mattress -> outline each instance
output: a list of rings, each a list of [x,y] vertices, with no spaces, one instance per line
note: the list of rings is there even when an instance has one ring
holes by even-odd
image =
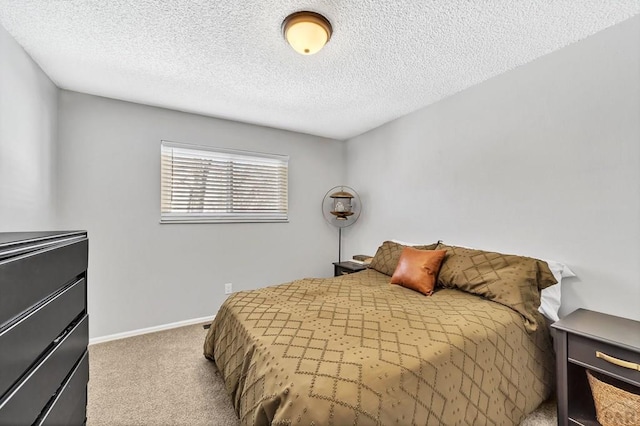
[[[211,325],[204,344],[204,355],[217,364],[242,425],[346,425],[517,424],[549,396],[554,382],[554,357],[548,327],[527,333],[522,316],[508,307],[456,289],[440,289],[428,297],[398,285],[389,285],[389,276],[371,270],[333,278],[310,278],[256,290],[235,293],[225,301]]]

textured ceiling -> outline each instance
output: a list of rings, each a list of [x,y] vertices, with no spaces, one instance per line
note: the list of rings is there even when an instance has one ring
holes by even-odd
[[[590,35],[640,12],[640,0],[271,0],[0,0],[0,21],[59,87],[86,93],[340,139],[352,137]],[[294,53],[281,36],[281,22],[290,13],[304,9],[323,13],[332,23],[335,32],[327,46],[316,55],[304,56]]]

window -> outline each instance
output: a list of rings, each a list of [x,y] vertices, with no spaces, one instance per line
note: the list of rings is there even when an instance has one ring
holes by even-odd
[[[161,223],[182,222],[288,222],[288,156],[196,146],[162,141],[161,146]]]

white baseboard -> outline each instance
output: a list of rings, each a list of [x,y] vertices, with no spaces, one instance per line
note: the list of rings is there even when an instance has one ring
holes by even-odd
[[[180,327],[202,323],[211,322],[216,315],[211,316],[201,317],[167,324],[129,331],[95,338],[89,339],[89,345],[101,343],[146,334]]]

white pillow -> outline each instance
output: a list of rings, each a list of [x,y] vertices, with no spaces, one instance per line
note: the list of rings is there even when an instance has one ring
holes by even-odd
[[[430,244],[432,243],[427,244],[423,243],[414,243],[406,242],[394,239],[393,239],[389,241],[406,246],[412,247],[419,246],[425,246]]]
[[[567,266],[559,262],[551,260],[544,260],[548,263],[549,268],[557,282],[557,283],[541,291],[541,303],[538,311],[554,322],[559,320],[558,312],[561,304],[561,284],[562,278],[575,277],[575,273]]]
[[[419,244],[411,243],[398,240],[394,239],[389,240],[392,242],[406,246],[412,246],[421,245]]]

